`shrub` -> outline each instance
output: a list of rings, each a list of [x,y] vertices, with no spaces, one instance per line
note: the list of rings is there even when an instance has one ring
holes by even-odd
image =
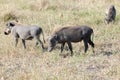
[[[5,14],[4,14],[3,18],[4,22],[11,20],[17,19],[17,17],[14,13],[10,12],[9,12]]]

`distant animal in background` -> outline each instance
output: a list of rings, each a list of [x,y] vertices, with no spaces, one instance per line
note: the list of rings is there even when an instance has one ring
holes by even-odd
[[[48,50],[49,52],[53,50],[53,49],[56,45],[58,43],[62,44],[61,45],[61,53],[63,51],[65,43],[67,43],[69,48],[71,52],[71,57],[73,55],[73,51],[71,42],[79,42],[83,40],[85,48],[84,51],[87,52],[88,48],[88,44],[90,44],[94,49],[94,44],[92,40],[91,41],[91,36],[93,33],[93,29],[87,26],[70,26],[68,27],[64,27],[60,29],[50,36],[48,42]]]
[[[107,10],[106,13],[105,21],[108,25],[110,22],[114,22],[115,20],[116,14],[116,10],[114,5],[110,5]]]
[[[32,40],[34,38],[36,41],[36,46],[39,44],[41,44],[42,49],[44,49],[43,43],[39,38],[41,33],[43,36],[43,40],[45,43],[44,36],[42,28],[41,28],[38,26],[33,25],[35,26],[29,26],[17,25],[17,23],[11,22],[10,22],[6,24],[7,28],[4,32],[5,35],[7,35],[11,33],[12,33],[12,34],[14,37],[15,42],[15,46],[17,46],[18,42],[18,39],[21,38],[22,39],[22,43],[24,47],[25,48],[26,48],[25,41],[26,40]]]

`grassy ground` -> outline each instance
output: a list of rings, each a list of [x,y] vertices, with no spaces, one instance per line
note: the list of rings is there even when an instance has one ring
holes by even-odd
[[[120,80],[120,47],[119,43],[120,39],[120,4],[119,6],[120,1],[118,0],[32,0],[34,1],[28,0],[0,0],[0,13],[1,11],[0,20],[0,74],[0,80]],[[57,27],[69,25],[88,25],[94,29],[94,33],[95,53],[93,54],[91,49],[89,46],[89,50],[85,55],[84,51],[83,42],[73,44],[74,53],[73,57],[68,56],[64,58],[58,54],[60,54],[60,50],[56,48],[56,49],[49,53],[48,51],[42,52],[42,51],[40,47],[36,48],[34,47],[35,41],[27,41],[27,49],[24,50],[20,40],[18,45],[15,49],[14,44],[14,43],[12,35],[5,36],[3,33],[4,33],[5,28],[5,24],[15,18],[16,17],[17,17],[20,23],[28,25],[35,25],[33,24],[39,25],[43,28],[45,35],[46,40],[47,38],[51,33],[54,27]],[[111,4],[114,4],[116,8],[117,12],[116,19],[115,23],[113,24],[106,25],[104,22],[105,12],[106,8]],[[66,54],[70,53],[70,52],[66,50],[61,54]]]

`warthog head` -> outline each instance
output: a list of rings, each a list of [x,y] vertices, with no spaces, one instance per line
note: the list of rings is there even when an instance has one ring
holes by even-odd
[[[15,23],[10,22],[6,24],[7,27],[5,31],[4,32],[5,35],[9,35],[11,33],[11,29],[15,26]]]
[[[57,39],[57,35],[52,35],[54,36],[50,36],[48,40],[48,50],[49,52],[53,50],[53,49],[56,45],[58,41]]]

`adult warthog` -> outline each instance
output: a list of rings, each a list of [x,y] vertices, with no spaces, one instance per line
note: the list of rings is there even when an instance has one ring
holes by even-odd
[[[41,28],[37,26],[29,26],[17,25],[17,23],[10,22],[6,24],[7,28],[4,33],[6,35],[10,34],[11,32],[14,37],[15,42],[15,46],[17,46],[18,42],[18,39],[21,38],[22,39],[22,43],[24,47],[25,48],[26,48],[25,41],[26,40],[32,40],[34,38],[36,41],[36,46],[39,44],[37,43],[41,44],[42,49],[44,49],[43,43],[39,38],[41,33],[42,33],[44,42],[45,42],[44,37],[43,31],[42,28]]]
[[[105,20],[108,25],[110,22],[114,22],[115,20],[116,14],[116,10],[114,6],[115,5],[110,5],[106,12],[106,15]]]
[[[61,45],[61,51],[62,53],[65,43],[67,43],[69,48],[71,52],[71,57],[73,54],[72,46],[71,42],[79,42],[83,40],[85,48],[84,52],[85,50],[85,53],[88,49],[88,42],[94,49],[94,44],[92,40],[91,41],[91,36],[93,32],[93,29],[89,28],[91,27],[86,26],[71,26],[67,27],[64,27],[58,30],[58,31],[51,35],[48,41],[48,50],[49,52],[53,50],[53,49],[56,45],[58,43],[62,44]]]

